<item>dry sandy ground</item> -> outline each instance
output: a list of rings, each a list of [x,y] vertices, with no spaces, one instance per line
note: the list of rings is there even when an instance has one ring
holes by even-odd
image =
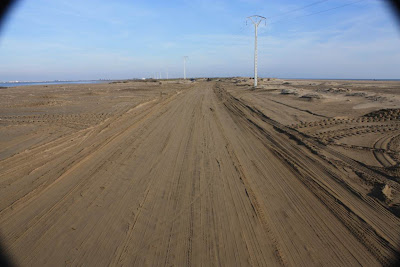
[[[0,237],[4,252],[18,266],[251,266],[377,266],[394,264],[399,255],[400,233],[399,203],[400,97],[400,82],[317,81],[265,79],[260,81],[260,88],[253,91],[247,78],[190,81],[136,82],[132,81],[109,84],[36,86],[0,89]]]

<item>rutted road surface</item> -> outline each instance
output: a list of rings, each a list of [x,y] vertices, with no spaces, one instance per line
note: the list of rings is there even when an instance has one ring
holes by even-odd
[[[0,161],[0,232],[3,245],[7,253],[12,256],[17,265],[32,266],[86,265],[93,266],[293,266],[327,265],[334,266],[375,266],[391,264],[396,259],[400,235],[400,220],[371,197],[357,193],[350,184],[342,181],[340,172],[317,155],[279,131],[256,111],[232,96],[221,86],[213,82],[201,82],[188,89],[150,100],[95,125],[38,145]]]

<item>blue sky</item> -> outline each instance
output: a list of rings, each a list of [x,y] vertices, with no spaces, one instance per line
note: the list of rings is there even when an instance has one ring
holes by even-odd
[[[259,30],[259,77],[308,78],[400,78],[400,27],[382,0],[366,0],[318,14],[307,16],[310,14],[355,2],[355,0],[291,0],[273,1],[251,0],[183,0],[176,1],[94,0],[20,0],[8,15],[0,33],[0,81],[19,80],[37,81],[41,80],[88,79],[112,79],[150,77],[159,71],[164,78],[168,69],[169,77],[183,77],[183,56],[188,55],[187,72],[188,77],[243,76],[253,76],[254,27],[246,22],[246,16],[256,14],[271,18]],[[279,15],[315,2],[321,3],[279,16]]]

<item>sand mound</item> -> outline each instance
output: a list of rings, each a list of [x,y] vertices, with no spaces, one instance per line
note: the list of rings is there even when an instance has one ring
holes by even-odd
[[[374,197],[382,201],[387,202],[391,201],[392,197],[392,190],[390,186],[386,184],[376,183],[375,184],[373,188],[370,193],[370,196]]]
[[[352,93],[347,93],[346,96],[350,96],[363,97],[367,96],[367,93],[363,92],[350,92]]]
[[[281,92],[282,95],[298,95],[298,91],[295,89],[282,89]]]
[[[373,95],[371,96],[367,96],[366,99],[377,102],[377,101],[381,102],[389,100],[388,99],[388,98],[383,96],[377,95]]]
[[[322,95],[315,93],[307,93],[309,94],[305,94],[299,97],[302,99],[311,100],[318,99],[322,99],[323,97]]]
[[[324,93],[328,93],[339,94],[350,92],[352,90],[345,88],[337,88],[333,87],[331,88],[320,88],[316,90],[316,91]]]
[[[364,115],[363,117],[367,117],[382,118],[399,119],[400,117],[400,109],[379,109],[381,110],[371,112]]]

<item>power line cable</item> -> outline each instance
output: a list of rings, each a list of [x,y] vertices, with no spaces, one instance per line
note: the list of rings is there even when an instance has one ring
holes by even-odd
[[[331,8],[327,9],[312,13],[300,16],[295,17],[287,20],[282,20],[274,21],[270,23],[269,24],[269,25],[274,24],[279,22],[290,21],[296,19],[310,16],[326,12],[337,9],[352,5],[364,1],[362,0],[358,0],[360,1],[356,1],[346,4],[345,4]]]
[[[292,10],[275,15],[268,17],[266,18],[269,19],[282,16],[288,14],[293,13],[293,12],[308,8],[309,7],[325,2],[329,1],[327,0],[324,0],[315,2],[309,4]]]
[[[310,16],[315,15],[322,13],[329,12],[329,11],[345,7],[362,2],[363,2],[363,0],[359,0],[357,1],[356,1],[338,6],[323,10],[300,16],[295,17],[288,19],[284,19],[276,21],[272,21],[271,23],[266,23],[269,25],[275,24],[279,22],[283,22],[296,20],[296,19]],[[291,13],[298,10],[304,9],[311,6],[316,5],[320,3],[328,1],[329,0],[322,0],[324,1],[320,1],[314,2],[305,6],[280,14],[269,17],[270,18],[280,16],[286,14]],[[244,32],[244,28],[242,28],[240,32]]]
[[[299,10],[305,9],[312,6],[325,2],[330,1],[328,0],[320,0],[322,1],[317,1],[297,8],[289,11],[278,14],[268,17],[266,18],[269,19],[282,16],[288,14],[292,13]],[[241,33],[244,32],[245,28],[244,25],[242,25],[239,32]],[[247,24],[246,25],[247,27]]]

